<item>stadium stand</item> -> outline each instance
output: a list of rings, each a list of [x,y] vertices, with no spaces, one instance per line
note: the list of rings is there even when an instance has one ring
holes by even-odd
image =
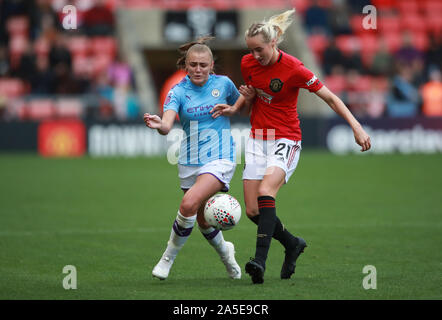
[[[147,9],[151,8],[183,10],[196,6],[211,7],[220,10],[241,10],[268,7],[284,10],[291,7],[295,7],[304,24],[307,37],[307,44],[323,70],[325,84],[341,97],[354,113],[362,117],[433,115],[442,114],[432,102],[430,112],[423,112],[423,96],[424,89],[428,106],[428,93],[440,90],[440,77],[434,75],[441,71],[442,2],[438,0],[314,0],[242,0],[102,0],[86,1],[46,0],[22,1],[2,0],[0,4],[0,113],[2,120],[36,120],[71,117],[107,119],[125,119],[138,116],[142,112],[136,93],[136,87],[131,69],[118,49],[116,13],[119,8]],[[405,113],[390,113],[393,101],[411,99],[397,88],[397,83],[404,83],[417,93],[418,99],[413,98],[415,112]],[[65,4],[74,4],[77,10],[79,29],[66,31],[62,27],[63,14],[62,9]],[[368,16],[362,9],[371,4],[376,10],[376,29],[363,28]]]

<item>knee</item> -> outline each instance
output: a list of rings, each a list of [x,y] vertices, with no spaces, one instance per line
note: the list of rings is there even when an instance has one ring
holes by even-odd
[[[261,184],[258,190],[258,196],[273,196],[273,192],[274,193],[272,189],[265,185]]]
[[[200,205],[200,203],[196,200],[189,197],[184,196],[184,197],[181,202],[180,207],[179,209],[181,214],[186,217],[192,216],[196,214],[198,209]]]
[[[253,208],[246,207],[246,214],[248,218],[251,218],[258,215],[259,213],[259,211],[257,207],[251,207]]]

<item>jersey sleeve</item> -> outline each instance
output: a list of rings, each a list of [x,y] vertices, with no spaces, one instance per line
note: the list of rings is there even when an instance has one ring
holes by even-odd
[[[164,102],[163,109],[164,112],[168,110],[172,110],[179,114],[180,106],[180,99],[178,90],[175,89],[177,88],[172,88],[168,93],[166,98]]]
[[[234,83],[230,80],[232,79],[227,78],[226,89],[227,87],[227,94],[226,98],[227,102],[229,105],[233,105],[237,100],[239,98],[240,94]]]
[[[308,90],[311,92],[315,92],[322,88],[323,86],[322,82],[318,79],[314,73],[308,69],[302,64],[297,68],[295,76],[292,78],[296,79],[296,84],[295,82],[296,87],[303,88]]]

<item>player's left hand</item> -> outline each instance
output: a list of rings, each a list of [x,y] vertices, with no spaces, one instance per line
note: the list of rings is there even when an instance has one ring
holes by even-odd
[[[354,131],[354,135],[356,143],[362,147],[361,152],[368,151],[371,147],[371,141],[369,136],[362,127],[360,127],[355,130]]]

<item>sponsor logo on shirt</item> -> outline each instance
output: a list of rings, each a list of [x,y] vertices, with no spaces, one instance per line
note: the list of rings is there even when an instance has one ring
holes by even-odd
[[[168,105],[170,103],[172,94],[170,93],[169,93],[166,98],[164,104],[164,105]]]
[[[259,98],[268,104],[270,104],[273,98],[274,97],[270,95],[265,92],[261,89],[256,88],[257,94]]]

